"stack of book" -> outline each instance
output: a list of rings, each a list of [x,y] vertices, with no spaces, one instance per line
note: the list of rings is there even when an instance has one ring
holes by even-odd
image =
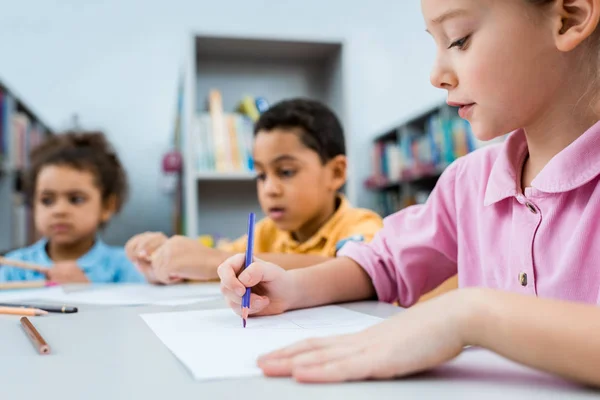
[[[439,175],[447,166],[455,160],[480,147],[485,144],[475,138],[468,122],[457,117],[447,118],[437,113],[427,118],[424,133],[408,126],[400,130],[397,140],[378,141],[374,143],[373,154],[373,175],[368,185],[375,187],[391,183],[414,180],[422,177]]]
[[[372,161],[372,173],[365,183],[366,187],[378,191],[378,211],[385,216],[411,205],[425,202],[445,168],[457,159],[488,144],[504,141],[504,136],[486,143],[476,138],[468,122],[459,117],[456,109],[444,105],[433,109],[422,115],[375,139],[373,144]]]
[[[235,112],[229,113],[224,112],[221,93],[217,90],[211,90],[208,97],[208,112],[199,113],[193,118],[191,136],[191,145],[195,153],[196,167],[199,172],[236,173],[253,172],[252,145],[254,123],[268,105],[263,98],[254,99],[248,96],[243,98]]]
[[[0,252],[18,247],[22,247],[32,242],[36,238],[31,209],[27,206],[22,188],[23,173],[29,165],[29,154],[32,148],[41,143],[45,136],[51,133],[31,112],[28,107],[0,82],[0,203],[3,207],[0,211],[0,220],[2,224],[0,234]]]
[[[28,166],[28,152],[40,143],[43,138],[44,131],[40,124],[30,118],[26,113],[18,111],[13,97],[5,92],[0,91],[0,163],[6,169],[15,169],[20,170]]]

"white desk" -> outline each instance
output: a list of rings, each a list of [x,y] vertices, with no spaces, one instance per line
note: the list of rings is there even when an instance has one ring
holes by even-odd
[[[195,381],[186,369],[157,338],[138,315],[147,312],[225,307],[221,300],[180,307],[80,307],[79,313],[67,315],[56,314],[31,319],[52,348],[52,355],[39,356],[20,326],[18,317],[0,316],[0,398],[9,400],[18,399],[36,400],[57,399],[65,400],[124,399],[162,400],[203,399],[302,399],[440,399],[573,399],[600,399],[600,392],[587,390],[547,375],[517,365],[482,350],[467,351],[453,362],[430,373],[406,379],[382,382],[366,382],[336,385],[300,385],[289,379],[270,379],[262,378],[205,382]],[[399,310],[395,306],[379,303],[367,302],[346,305],[351,309],[386,318]]]

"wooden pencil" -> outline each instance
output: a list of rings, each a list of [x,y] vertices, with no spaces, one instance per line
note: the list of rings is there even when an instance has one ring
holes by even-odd
[[[50,268],[43,266],[31,263],[15,260],[13,260],[0,256],[0,265],[10,266],[18,268],[27,270],[31,270],[39,272],[44,273],[48,272]]]
[[[58,285],[54,282],[43,280],[34,280],[32,281],[18,281],[12,282],[0,283],[0,291],[3,290],[26,289],[39,288],[55,286]]]
[[[29,316],[39,316],[48,314],[48,312],[46,311],[34,308],[12,307],[0,307],[0,314],[14,315]]]
[[[50,347],[41,335],[29,320],[27,317],[22,317],[20,320],[22,326],[27,335],[40,354],[50,354]]]

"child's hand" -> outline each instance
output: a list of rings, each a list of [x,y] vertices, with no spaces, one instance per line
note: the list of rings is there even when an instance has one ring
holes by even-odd
[[[156,283],[160,282],[156,278],[152,266],[151,257],[154,252],[168,240],[167,236],[160,232],[146,232],[135,236],[129,240],[125,246],[126,255],[131,260],[150,283]]]
[[[247,269],[240,273],[245,262],[245,254],[235,254],[218,267],[218,274],[221,280],[221,291],[226,298],[227,303],[237,314],[241,314],[241,308],[242,298],[247,287],[252,287],[252,292],[250,300],[250,315],[270,315],[279,314],[291,308],[293,296],[293,284],[291,275],[280,267],[273,264],[256,259]]]
[[[90,281],[81,269],[76,262],[72,261],[56,262],[53,267],[46,272],[47,278],[50,281],[55,282],[60,284],[73,283],[89,283]]]
[[[259,359],[258,364],[267,376],[292,376],[297,380],[303,382],[334,382],[373,379],[387,379],[411,374],[430,369],[459,355],[466,343],[465,334],[468,325],[469,311],[461,291],[454,291],[408,309],[393,317],[360,333],[326,338],[310,339],[264,356]]]
[[[151,262],[154,274],[158,281],[165,284],[175,283],[183,279],[197,280],[204,281],[217,279],[217,267],[226,256],[223,252],[203,245],[197,240],[181,236],[173,236],[163,243],[151,256]]]

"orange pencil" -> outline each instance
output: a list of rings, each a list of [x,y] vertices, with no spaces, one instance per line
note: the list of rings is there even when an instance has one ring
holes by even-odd
[[[11,307],[0,307],[0,314],[14,315],[29,316],[41,316],[49,313],[46,311],[34,308]]]
[[[36,348],[40,354],[50,354],[50,347],[41,335],[33,325],[26,317],[21,317],[20,321],[24,330],[30,339],[32,343]]]
[[[31,270],[39,272],[44,273],[48,272],[50,268],[43,266],[31,263],[9,259],[4,257],[0,257],[0,265],[5,265],[14,267],[27,270]]]
[[[14,282],[0,283],[0,291],[3,290],[26,289],[37,288],[49,287],[57,285],[57,283],[51,281],[39,280],[35,280],[33,281],[18,281]]]

